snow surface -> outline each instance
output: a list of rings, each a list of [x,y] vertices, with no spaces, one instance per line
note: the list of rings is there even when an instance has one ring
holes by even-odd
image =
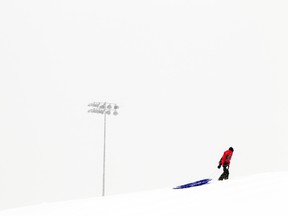
[[[61,216],[65,215],[74,216],[93,216],[97,215],[106,216],[106,215],[141,216],[180,215],[178,216],[193,215],[231,215],[235,216],[252,215],[288,215],[287,205],[288,183],[288,172],[277,172],[273,173],[264,173],[250,176],[233,178],[227,181],[219,182],[214,180],[211,184],[182,190],[174,190],[169,188],[146,192],[118,195],[103,197],[54,203],[44,203],[40,205],[5,210],[0,212],[0,216]]]

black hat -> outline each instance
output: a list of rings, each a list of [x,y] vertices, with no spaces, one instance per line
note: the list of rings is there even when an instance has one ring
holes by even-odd
[[[230,147],[229,150],[233,152],[234,152],[234,151],[233,147]]]

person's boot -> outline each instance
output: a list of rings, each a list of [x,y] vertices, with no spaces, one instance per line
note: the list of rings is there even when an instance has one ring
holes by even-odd
[[[219,181],[223,181],[223,173],[218,179]]]

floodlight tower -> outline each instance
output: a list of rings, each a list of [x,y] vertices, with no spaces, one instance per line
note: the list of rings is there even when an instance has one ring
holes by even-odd
[[[106,148],[106,115],[109,115],[113,113],[113,115],[118,115],[118,111],[119,107],[118,105],[114,103],[100,102],[94,102],[87,105],[90,107],[94,107],[88,110],[89,113],[95,113],[104,115],[104,138],[103,157],[103,167],[102,192],[102,196],[105,196],[105,172]]]

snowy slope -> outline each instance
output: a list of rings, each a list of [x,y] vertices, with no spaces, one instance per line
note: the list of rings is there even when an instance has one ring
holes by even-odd
[[[182,190],[164,189],[146,192],[121,195],[110,196],[103,198],[95,198],[83,200],[78,200],[55,203],[44,203],[40,205],[6,210],[0,212],[0,216],[61,216],[65,215],[74,216],[93,216],[97,215],[106,216],[110,215],[125,216],[158,216],[177,215],[181,216],[190,215],[231,215],[235,216],[252,215],[288,215],[287,205],[288,183],[288,172],[280,172],[276,173],[268,173],[231,179],[224,182],[213,182],[208,185]]]

